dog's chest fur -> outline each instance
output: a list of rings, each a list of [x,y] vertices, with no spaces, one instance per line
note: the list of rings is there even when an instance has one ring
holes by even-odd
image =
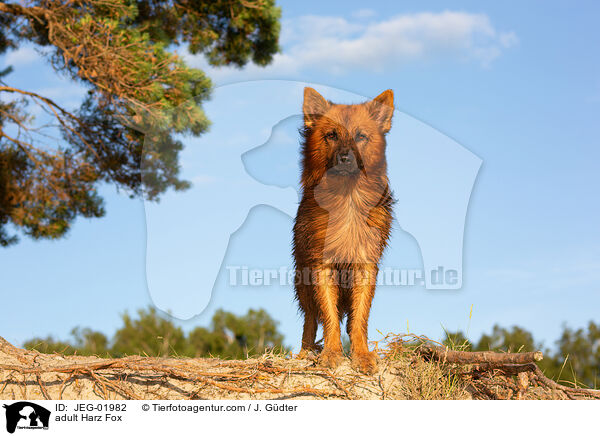
[[[321,215],[318,224],[321,229],[324,243],[323,248],[323,263],[328,264],[376,264],[382,253],[387,241],[391,218],[391,207],[387,199],[390,194],[386,191],[381,192],[375,189],[364,189],[359,185],[354,189],[343,194],[338,194],[325,190],[315,190],[314,197],[320,208],[324,209],[327,213]]]

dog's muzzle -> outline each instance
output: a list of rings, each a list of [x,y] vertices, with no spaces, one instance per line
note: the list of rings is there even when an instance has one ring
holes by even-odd
[[[359,169],[359,165],[354,151],[349,148],[345,149],[340,149],[335,155],[333,160],[333,164],[330,170],[335,174],[344,175],[349,175],[358,173]]]

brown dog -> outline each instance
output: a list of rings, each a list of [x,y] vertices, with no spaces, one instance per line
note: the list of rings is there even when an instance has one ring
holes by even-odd
[[[378,264],[388,240],[392,221],[392,196],[388,187],[385,134],[390,130],[393,111],[393,91],[387,90],[370,102],[353,105],[332,104],[311,88],[305,88],[303,108],[304,118],[301,183],[303,194],[295,222],[293,247],[296,269],[296,297],[304,317],[304,325],[301,356],[310,350],[318,350],[315,341],[318,323],[323,325],[324,345],[319,362],[330,367],[335,367],[342,361],[342,347],[340,335],[340,321],[347,315],[347,331],[351,341],[352,363],[359,371],[372,374],[377,367],[375,353],[369,352],[367,340],[368,317],[375,288]]]

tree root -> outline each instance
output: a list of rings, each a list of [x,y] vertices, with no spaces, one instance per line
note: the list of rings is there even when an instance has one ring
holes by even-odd
[[[536,363],[544,357],[540,351],[525,353],[472,352],[451,350],[426,338],[413,335],[388,335],[386,348],[380,349],[376,342],[376,350],[381,357],[378,374],[367,376],[354,371],[348,361],[335,371],[320,367],[316,361],[293,359],[289,356],[269,354],[242,361],[232,361],[213,359],[168,358],[132,356],[123,358],[102,359],[94,357],[51,355],[16,348],[0,337],[0,398],[62,399],[66,397],[81,399],[139,399],[254,398],[258,399],[317,398],[362,399],[415,398],[534,399],[600,399],[600,391],[562,385],[546,377]],[[436,391],[436,397],[428,394],[432,391]]]

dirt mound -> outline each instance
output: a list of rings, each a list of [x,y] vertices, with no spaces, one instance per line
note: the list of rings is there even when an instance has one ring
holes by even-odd
[[[454,351],[446,350],[440,355],[440,348],[407,346],[401,337],[396,337],[380,352],[379,372],[369,377],[352,369],[348,359],[334,371],[319,366],[314,355],[307,359],[296,359],[289,356],[270,354],[244,360],[227,360],[199,358],[161,358],[134,356],[118,359],[47,354],[19,349],[0,338],[0,399],[267,399],[551,399],[600,398],[599,391],[563,387],[545,378],[534,363],[497,365],[489,361],[490,356],[499,353],[487,353],[486,362],[475,356],[475,365],[469,362],[469,353],[461,353],[461,363],[452,363]],[[516,357],[520,361],[526,359],[523,355]]]

